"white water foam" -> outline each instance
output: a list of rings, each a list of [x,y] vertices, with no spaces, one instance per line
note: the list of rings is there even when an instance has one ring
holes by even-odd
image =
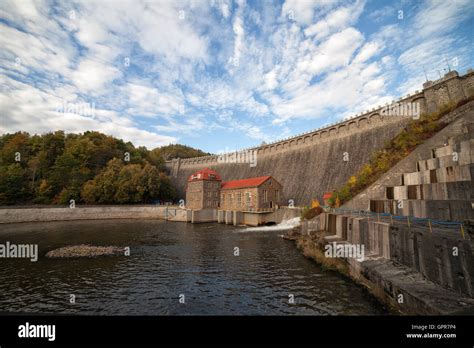
[[[270,226],[250,227],[245,229],[244,232],[265,231],[272,231],[289,230],[299,225],[300,223],[300,217],[296,217],[294,218],[282,221],[280,224]]]

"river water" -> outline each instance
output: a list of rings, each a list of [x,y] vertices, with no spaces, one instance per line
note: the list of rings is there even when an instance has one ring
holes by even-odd
[[[283,315],[288,314],[311,315],[370,315],[387,314],[386,310],[361,287],[334,272],[323,270],[319,265],[303,256],[293,243],[279,237],[283,232],[273,228],[253,229],[215,224],[190,224],[157,220],[106,220],[98,221],[53,222],[0,225],[0,242],[39,244],[39,260],[33,263],[28,259],[0,259],[0,313],[52,313],[130,315]],[[130,246],[131,256],[114,256],[84,259],[50,259],[43,256],[50,250],[64,246],[78,244]],[[75,304],[70,303],[71,295],[75,295]]]

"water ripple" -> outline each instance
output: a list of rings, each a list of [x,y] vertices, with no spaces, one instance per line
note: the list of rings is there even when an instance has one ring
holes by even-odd
[[[40,257],[38,261],[4,259],[0,268],[0,308],[7,312],[129,315],[276,315],[280,314],[301,315],[325,315],[348,314],[352,315],[385,314],[385,310],[360,287],[333,272],[325,272],[315,263],[303,257],[293,244],[278,237],[281,232],[271,230],[251,231],[237,227],[213,224],[196,225],[155,221],[90,221],[23,224],[6,226],[0,233],[0,243],[39,243]],[[131,256],[109,257],[89,259],[45,259],[46,251],[67,245],[82,244],[130,246]],[[76,303],[70,304],[70,294],[75,294]],[[234,247],[239,247],[240,255],[234,256]],[[180,295],[185,295],[185,304],[179,303]],[[294,295],[294,303],[289,302],[289,295]]]

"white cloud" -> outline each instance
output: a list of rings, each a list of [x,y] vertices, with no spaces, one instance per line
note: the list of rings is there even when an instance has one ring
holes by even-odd
[[[307,36],[315,36],[315,38],[320,40],[330,34],[348,26],[353,24],[359,17],[363,10],[364,6],[364,1],[358,0],[352,4],[348,6],[338,8],[331,12],[323,19],[305,29],[304,33]]]
[[[177,138],[160,135],[159,132],[198,137],[201,133],[231,128],[246,135],[250,139],[267,141],[284,129],[290,133],[291,120],[325,118],[333,120],[363,110],[414,88],[421,89],[424,65],[431,80],[438,77],[437,71],[446,67],[444,56],[451,61],[455,57],[459,59],[460,67],[467,67],[472,60],[469,39],[456,36],[455,29],[465,24],[474,11],[474,4],[465,0],[452,3],[429,1],[407,8],[405,20],[380,27],[370,19],[387,17],[394,11],[390,4],[362,17],[366,1],[287,0],[281,6],[274,2],[252,2],[221,0],[213,2],[186,0],[178,2],[155,0],[54,3],[38,1],[4,1],[0,3],[0,46],[1,101],[7,123],[1,131],[25,130],[44,131],[67,127],[68,131],[95,129],[113,134],[141,145],[173,142]],[[55,104],[63,100],[78,103],[95,101],[97,108],[95,116],[54,113]],[[68,17],[71,9],[75,10],[75,18]],[[360,26],[359,18],[369,19]],[[124,65],[124,58],[129,58],[130,65]]]
[[[231,2],[228,0],[220,0],[216,4],[221,12],[222,16],[226,19],[230,16],[231,10],[230,11],[232,4],[231,6]]]
[[[242,52],[245,38],[244,24],[243,17],[243,12],[245,4],[244,0],[238,0],[238,8],[234,19],[233,26],[233,30],[235,35],[234,44],[234,50],[233,57],[230,61],[231,68],[231,72],[233,72],[235,67],[237,67],[240,65],[241,57]]]
[[[431,35],[435,35],[438,36],[450,32],[464,21],[468,19],[474,9],[474,2],[470,0],[442,1],[434,0],[427,0],[422,6],[420,10],[417,14],[414,20],[414,29],[417,34],[418,35],[425,38]],[[471,28],[472,26],[472,17],[471,20]]]
[[[106,92],[105,87],[107,83],[111,83],[116,79],[121,77],[122,73],[117,68],[89,59],[85,59],[80,62],[76,69],[72,72],[71,77],[75,85],[83,92],[92,92],[102,94]]]
[[[316,12],[322,12],[322,13],[336,5],[337,5],[338,1],[336,0],[286,0],[282,7],[282,16],[287,18],[292,19],[301,24],[306,25],[311,24],[313,19]]]
[[[381,51],[382,47],[380,43],[376,42],[368,42],[362,47],[354,60],[356,62],[365,62],[376,54]]]
[[[341,66],[348,64],[356,49],[360,46],[364,39],[360,32],[353,28],[348,28],[333,35],[320,45],[319,52],[312,59],[309,64],[309,71],[313,74],[317,74],[326,71],[331,71]]]
[[[129,108],[126,110],[130,115],[135,116],[156,117],[159,115],[168,116],[176,114],[180,114],[185,112],[185,103],[182,95],[177,90],[175,94],[161,91],[158,88],[136,83],[129,83],[124,88],[124,94],[128,95]]]
[[[121,138],[127,141],[131,141],[136,145],[142,145],[151,148],[176,142],[177,138],[157,134],[140,128],[130,119],[110,110],[96,109],[91,112],[80,113],[63,112],[60,108],[64,100],[53,91],[45,92],[33,87],[11,79],[6,78],[3,82],[7,88],[2,91],[0,104],[3,111],[0,127],[0,133],[12,133],[18,131],[26,131],[32,134],[39,134],[54,130],[61,129],[67,132],[82,132],[90,130],[95,130]],[[86,100],[74,99],[75,106],[86,102],[93,106]]]
[[[369,14],[369,18],[370,18],[377,22],[380,22],[388,18],[391,16],[396,19],[396,8],[391,6],[384,6],[375,10]]]

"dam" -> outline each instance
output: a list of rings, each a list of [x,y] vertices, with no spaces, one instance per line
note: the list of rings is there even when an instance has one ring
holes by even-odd
[[[366,163],[374,152],[383,148],[384,144],[398,134],[413,117],[399,111],[403,105],[418,105],[421,113],[434,111],[447,103],[455,103],[474,94],[474,72],[471,68],[465,75],[460,75],[455,71],[451,71],[437,81],[428,81],[423,84],[423,89],[394,101],[390,104],[371,109],[346,120],[282,140],[256,147],[244,149],[237,152],[255,155],[249,163],[231,163],[221,160],[229,157],[224,155],[214,155],[183,159],[174,159],[166,162],[166,167],[177,190],[179,199],[184,199],[187,177],[193,173],[204,168],[209,168],[220,173],[225,180],[232,180],[271,175],[283,185],[282,198],[287,202],[292,203],[296,206],[309,205],[313,198],[321,201],[324,193],[335,189],[344,183]]]

